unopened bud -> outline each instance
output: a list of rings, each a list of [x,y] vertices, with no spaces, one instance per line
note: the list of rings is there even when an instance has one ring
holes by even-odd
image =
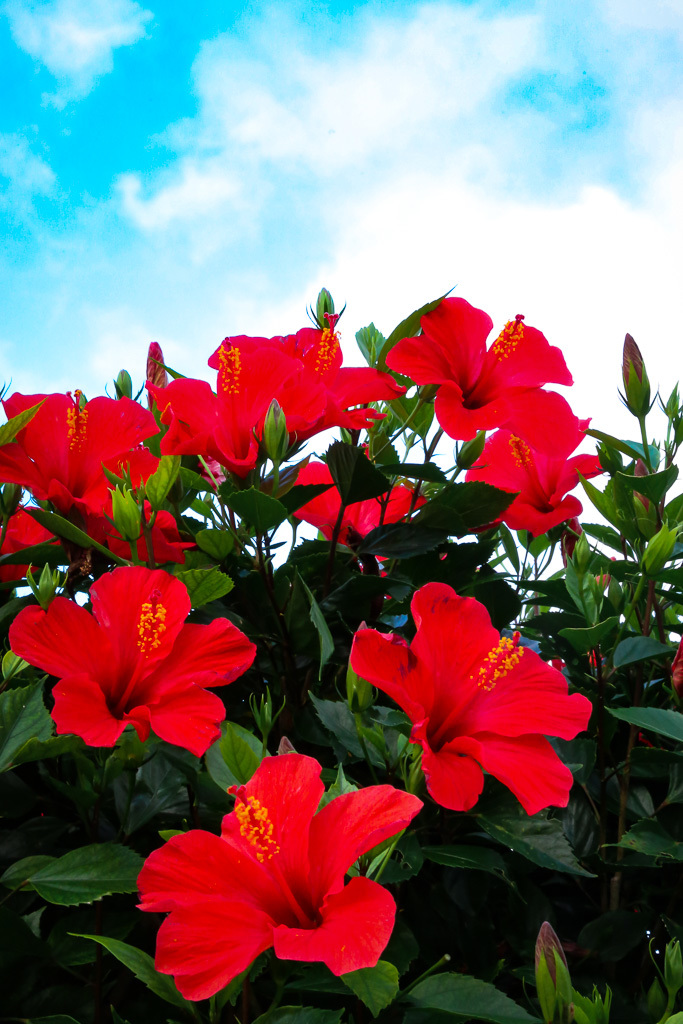
[[[647,1005],[650,1021],[656,1024],[661,1020],[667,1005],[667,997],[658,979],[655,977],[647,994]]]
[[[666,403],[663,403],[662,408],[667,417],[671,420],[677,418],[680,410],[680,400],[678,390],[678,384],[676,384],[673,389]]]
[[[483,451],[486,438],[486,434],[483,429],[477,433],[476,437],[464,443],[461,447],[458,453],[456,462],[458,469],[468,469],[478,460]]]
[[[683,700],[683,640],[681,640],[676,654],[673,660],[671,668],[673,689],[679,698]]]
[[[544,1021],[549,1024],[556,1020],[563,1021],[572,1021],[572,988],[565,955],[559,939],[551,925],[547,921],[542,924],[538,934],[535,950],[535,969],[537,992]]]
[[[649,575],[653,575],[662,570],[672,554],[675,546],[677,535],[677,528],[671,529],[664,522],[660,529],[648,543],[642,559],[645,572]]]
[[[282,755],[296,752],[294,747],[290,740],[286,736],[282,736],[279,743],[277,751],[277,755]]]
[[[326,326],[326,315],[335,313],[334,301],[330,293],[326,288],[322,288],[317,298],[315,315],[317,322],[321,329]]]
[[[124,397],[132,399],[133,395],[132,386],[132,382],[129,372],[122,368],[114,382],[116,394],[116,398],[120,399]]]
[[[278,467],[285,457],[289,446],[289,434],[285,415],[277,400],[273,398],[266,415],[263,431],[263,446],[268,457]]]
[[[566,569],[567,560],[572,558],[578,538],[584,532],[577,517],[574,517],[566,522],[565,527],[560,539],[563,562]]]
[[[589,545],[585,533],[582,531],[576,541],[571,560],[574,567],[579,576],[583,575],[587,568],[590,560],[591,554]]]
[[[9,517],[14,514],[20,502],[22,494],[22,489],[20,485],[12,483],[5,483],[0,491],[0,515],[3,517]]]
[[[635,416],[640,418],[646,415],[650,408],[650,384],[640,350],[630,334],[626,334],[623,350],[622,375],[625,392],[625,403],[630,412]]]
[[[117,488],[112,493],[112,516],[113,522],[122,539],[129,542],[137,542],[141,533],[141,510],[131,491],[122,491]]]
[[[683,958],[680,943],[678,939],[674,939],[668,943],[665,950],[664,967],[664,980],[670,999],[672,1003],[678,992],[683,986]]]
[[[372,706],[374,699],[373,689],[370,683],[358,675],[349,664],[346,676],[346,686],[348,706],[352,713],[362,713]]]
[[[26,571],[26,576],[27,582],[39,604],[46,611],[54,598],[57,590],[62,584],[62,574],[57,570],[52,571],[46,562],[41,572],[38,582],[36,582],[32,572],[32,568],[30,565]]]
[[[649,540],[657,533],[657,513],[655,508],[649,500],[637,492],[634,492],[633,497],[634,508],[636,523],[642,536]]]
[[[151,384],[157,387],[163,388],[167,386],[169,381],[167,372],[164,367],[165,362],[161,346],[156,342],[152,342],[149,346],[146,368],[146,375],[147,383]],[[148,403],[151,407],[153,400],[152,396],[148,392]]]

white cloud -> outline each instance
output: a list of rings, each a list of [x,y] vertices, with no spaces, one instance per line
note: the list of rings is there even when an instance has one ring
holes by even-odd
[[[25,219],[33,213],[33,201],[35,197],[48,195],[52,192],[55,181],[55,175],[46,161],[32,151],[27,140],[19,135],[0,133],[0,211],[6,211],[14,218]]]
[[[241,186],[219,167],[199,167],[192,161],[185,161],[173,183],[161,187],[150,199],[141,198],[142,186],[139,177],[133,174],[122,175],[117,183],[124,211],[138,226],[146,230],[164,229],[176,221],[191,221],[198,217],[207,215],[227,205],[232,206],[242,193]]]
[[[86,96],[98,78],[113,69],[113,51],[119,47],[133,44],[145,35],[145,25],[153,15],[131,0],[51,0],[37,4],[28,0],[8,0],[3,9],[9,20],[12,35],[17,45],[46,67],[59,82],[57,93],[44,97],[60,109],[70,100]]]

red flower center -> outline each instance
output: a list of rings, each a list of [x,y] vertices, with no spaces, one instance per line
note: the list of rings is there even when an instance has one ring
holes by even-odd
[[[524,335],[523,314],[517,314],[514,321],[508,321],[500,334],[492,346],[492,351],[498,360],[506,359],[515,351],[523,339]]]
[[[241,834],[254,849],[257,860],[262,863],[266,860],[270,860],[273,855],[280,852],[280,848],[273,836],[273,824],[269,817],[267,807],[266,809],[256,797],[250,796],[241,802],[236,802],[235,811]]]
[[[68,394],[73,403],[67,410],[67,433],[69,449],[77,452],[82,450],[86,439],[86,434],[88,415],[87,408],[81,406],[82,391],[77,389],[73,393],[69,392]]]
[[[498,680],[507,675],[520,661],[525,650],[519,647],[520,633],[516,631],[512,638],[506,637],[501,637],[499,643],[485,656],[477,674],[472,676],[478,688],[487,692],[493,690]]]
[[[137,645],[144,657],[148,657],[161,644],[163,635],[167,628],[165,621],[167,610],[160,600],[161,592],[155,589],[151,592],[149,600],[142,604],[137,626],[138,634]]]
[[[235,395],[239,393],[240,389],[241,365],[241,354],[238,348],[233,346],[229,347],[224,345],[220,348],[218,358],[219,362],[218,383],[221,390],[226,394]]]

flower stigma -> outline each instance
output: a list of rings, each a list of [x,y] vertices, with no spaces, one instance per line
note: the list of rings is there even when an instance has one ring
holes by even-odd
[[[280,848],[273,836],[273,824],[268,815],[268,811],[256,797],[250,796],[245,798],[238,794],[238,799],[235,805],[235,814],[239,823],[240,835],[253,847],[256,858],[261,863],[271,859],[273,855],[280,852]]]
[[[512,435],[509,440],[509,444],[514,461],[518,468],[526,469],[530,468],[533,462],[529,446],[519,437]]]
[[[149,600],[142,604],[137,626],[138,634],[137,645],[146,658],[161,645],[163,635],[166,631],[167,627],[165,622],[167,611],[164,605],[160,602],[161,593],[157,588],[151,592]]]
[[[500,334],[492,346],[492,351],[496,358],[500,360],[506,359],[513,354],[524,337],[524,326],[523,321],[525,317],[521,314],[516,314],[514,321],[508,321]]]
[[[219,365],[218,378],[219,386],[224,393],[231,395],[239,394],[240,388],[241,364],[241,354],[238,348],[224,344],[220,348],[218,356]]]

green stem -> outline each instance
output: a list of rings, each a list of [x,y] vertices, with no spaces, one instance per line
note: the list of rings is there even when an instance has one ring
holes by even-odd
[[[416,979],[405,989],[401,993],[402,996],[409,994],[418,984],[437,971],[443,966],[450,962],[451,958],[450,954],[444,954],[436,963]]]

